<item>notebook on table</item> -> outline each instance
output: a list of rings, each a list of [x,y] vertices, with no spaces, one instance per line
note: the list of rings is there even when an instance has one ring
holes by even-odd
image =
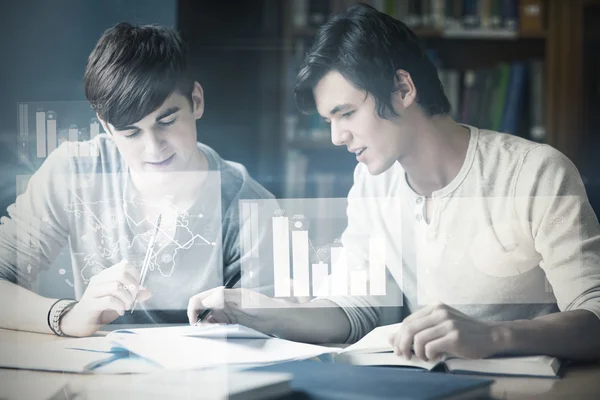
[[[396,355],[389,343],[389,336],[400,329],[401,323],[376,328],[359,341],[343,350],[335,358],[336,362],[367,366],[391,366],[415,368],[429,371],[436,370],[443,370],[454,373],[464,373],[545,377],[558,377],[561,364],[560,360],[554,357],[545,356],[497,357],[471,360],[451,357],[447,357],[434,361],[423,361],[414,356],[409,360],[404,357]]]
[[[121,377],[127,379],[117,379],[111,376],[97,376],[92,380],[71,382],[60,389],[52,399],[81,398],[88,400],[99,400],[103,399],[120,400],[147,400],[160,399],[187,400],[191,399],[230,400],[251,400],[280,398],[291,392],[290,384],[292,377],[289,373],[233,371],[222,369],[203,371],[198,370],[172,371],[163,371],[154,373]]]
[[[425,373],[402,369],[379,367],[357,367],[349,365],[325,363],[308,360],[304,360],[255,368],[250,371],[277,373],[288,373],[292,375],[291,388],[295,394],[301,394],[297,398],[308,399],[330,400],[389,399],[412,399],[419,400],[442,399],[486,399],[490,397],[490,387],[493,381],[485,378],[476,378],[440,373]]]

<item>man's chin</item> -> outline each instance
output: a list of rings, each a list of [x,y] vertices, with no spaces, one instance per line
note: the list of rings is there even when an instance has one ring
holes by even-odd
[[[389,165],[385,165],[377,163],[370,163],[366,165],[369,173],[370,175],[375,176],[379,175],[383,173],[389,169],[393,163]]]
[[[148,168],[145,168],[142,172],[137,174],[139,179],[146,184],[157,183],[165,184],[163,183],[169,183],[172,181],[177,181],[177,176],[181,174],[181,172],[171,168],[167,169],[156,170]]]

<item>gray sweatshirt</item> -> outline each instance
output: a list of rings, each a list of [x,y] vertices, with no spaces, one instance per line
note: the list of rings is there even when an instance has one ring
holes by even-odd
[[[142,209],[157,207],[163,215],[159,239],[153,253],[145,285],[153,291],[153,298],[139,305],[142,320],[148,316],[143,310],[186,310],[190,296],[223,284],[239,268],[243,257],[240,250],[240,223],[238,199],[274,199],[270,193],[250,177],[242,165],[221,159],[215,151],[199,142],[198,147],[207,157],[210,170],[206,179],[200,187],[196,202],[188,210],[181,212],[163,203],[151,204],[137,194],[132,186],[128,169],[113,142],[104,135],[100,135],[84,145],[97,149],[95,156],[79,156],[80,143],[64,143],[52,153],[30,180],[26,190],[8,209],[8,217],[2,218],[0,228],[0,278],[30,288],[41,270],[49,268],[63,248],[69,248],[74,281],[75,298],[79,299],[85,291],[90,278],[104,269],[126,259],[139,268],[143,260],[156,222],[143,219]],[[244,279],[244,287],[259,288],[268,286],[273,274],[254,272],[255,282]],[[151,318],[160,323],[160,312],[155,312]]]

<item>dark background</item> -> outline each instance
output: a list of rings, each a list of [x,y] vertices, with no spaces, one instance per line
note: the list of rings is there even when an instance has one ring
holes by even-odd
[[[121,21],[136,23],[153,23],[178,28],[190,46],[198,80],[204,87],[206,98],[206,113],[198,123],[198,139],[212,147],[224,158],[244,164],[252,176],[278,196],[282,196],[283,169],[281,115],[286,112],[281,104],[283,67],[281,60],[286,43],[283,37],[282,1],[274,0],[41,0],[2,1],[0,12],[0,156],[0,215],[6,215],[6,207],[15,200],[15,174],[33,174],[33,169],[17,164],[17,102],[85,100],[82,79],[87,57],[103,31]],[[598,132],[599,121],[600,87],[598,83],[600,32],[600,7],[587,7],[583,21],[585,37],[582,74],[595,83],[584,87],[584,108],[588,110],[583,132],[579,134],[581,154],[576,163],[582,173],[594,208],[599,211],[600,178],[597,155],[600,144]],[[332,149],[315,151],[313,159],[331,164],[328,168],[350,171],[355,161],[331,156]]]
[[[204,88],[206,99],[206,113],[198,123],[198,139],[218,151],[223,158],[240,162],[265,186],[274,192],[279,190],[280,179],[278,171],[279,88],[279,8],[278,1],[239,1],[115,0],[22,0],[18,1],[3,1],[0,13],[0,53],[2,57],[0,64],[0,215],[6,215],[6,208],[14,201],[16,192],[15,175],[32,174],[33,170],[17,163],[17,102],[56,101],[84,101],[83,76],[88,56],[103,32],[120,21],[144,24],[157,24],[178,28],[190,46],[198,80]],[[195,13],[186,15],[186,7],[192,6]]]

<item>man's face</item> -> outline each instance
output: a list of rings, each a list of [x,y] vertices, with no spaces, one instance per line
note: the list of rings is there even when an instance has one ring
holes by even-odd
[[[202,116],[204,106],[202,90],[199,84],[195,83],[192,106],[187,97],[174,91],[163,103],[160,107],[136,123],[119,130],[102,120],[103,128],[110,133],[121,155],[127,164],[135,173],[156,176],[163,172],[189,171],[197,169],[199,161],[197,143],[197,137],[195,121]]]
[[[383,119],[377,114],[375,100],[373,96],[360,90],[355,87],[337,71],[329,71],[314,88],[313,93],[318,112],[331,126],[331,136],[333,144],[337,146],[345,145],[351,153],[355,153],[358,161],[364,163],[372,175],[377,175],[383,173],[395,163],[409,147],[410,134],[405,133],[406,129],[398,116],[393,116],[388,119]]]

